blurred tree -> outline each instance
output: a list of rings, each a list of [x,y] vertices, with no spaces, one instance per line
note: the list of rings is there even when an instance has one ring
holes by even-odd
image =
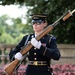
[[[2,5],[6,5],[7,3],[7,5],[12,4],[16,4],[14,5],[18,4],[27,6],[28,10],[28,16],[27,14],[28,20],[27,18],[28,22],[27,24],[31,23],[30,22],[29,17],[30,14],[35,13],[48,13],[48,22],[49,24],[48,25],[53,23],[54,22],[61,16],[66,12],[69,10],[71,10],[71,11],[75,8],[75,4],[74,0],[66,0],[68,1],[62,0],[0,0],[2,1]],[[75,27],[74,23],[75,25],[74,17],[75,19],[75,14],[72,14],[74,15],[64,22],[62,21],[60,21],[59,25],[55,28],[54,29],[54,30],[50,32],[50,33],[54,34],[57,38],[57,42],[60,43],[70,43],[68,44],[73,43],[75,43],[75,39],[74,41],[75,37],[74,35],[75,31]]]
[[[5,29],[7,25],[7,24],[3,21],[7,19],[7,16],[5,15],[3,16],[1,16],[0,19],[0,36],[4,33],[6,32]]]
[[[30,26],[26,24],[23,24],[21,19],[20,18],[16,18],[16,19],[8,17],[7,15],[4,15],[0,17],[0,43],[3,44],[16,44],[21,40],[23,36],[27,34],[32,32],[32,27],[30,24]],[[11,20],[11,22],[9,23],[7,23],[7,20]],[[12,26],[11,24],[12,22]],[[11,41],[11,42],[10,43],[10,41]]]
[[[69,10],[71,10],[71,12],[74,8],[75,3],[74,0],[66,0],[68,1],[62,0],[57,0],[59,1],[55,0],[49,0],[51,1],[47,0],[32,0],[34,1],[29,0],[25,0],[26,2],[25,1],[26,5],[26,6],[30,6],[34,8],[30,8],[28,12],[30,13],[27,15],[34,13],[48,13],[48,21],[49,25],[56,21],[59,17],[60,19],[60,15],[61,16],[66,12]],[[73,14],[73,16],[69,18],[69,19],[64,22],[65,21],[60,21],[59,25],[55,28],[54,29],[54,30],[50,32],[50,33],[54,34],[57,38],[57,42],[60,43],[70,43],[68,44],[73,43],[75,43],[75,39],[74,41],[75,36],[74,35],[75,31],[75,27],[74,23],[75,25],[74,17],[75,19],[75,14]]]
[[[14,44],[14,38],[12,38],[12,36],[6,33],[3,33],[1,37],[0,35],[0,43],[3,44]],[[10,41],[11,41],[11,42],[10,43]]]

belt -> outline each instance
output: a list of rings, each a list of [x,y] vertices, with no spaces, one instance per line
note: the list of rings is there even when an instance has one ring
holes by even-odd
[[[47,65],[47,61],[29,61],[29,65],[42,66],[40,65],[44,66],[42,65]]]

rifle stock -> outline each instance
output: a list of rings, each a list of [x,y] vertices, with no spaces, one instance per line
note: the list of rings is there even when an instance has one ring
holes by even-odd
[[[40,40],[41,38],[52,30],[53,30],[54,27],[58,24],[60,20],[64,18],[69,12],[66,13],[57,20],[51,25],[50,25],[41,32],[36,38],[36,40]],[[17,65],[19,61],[20,60],[16,59],[10,63],[7,67],[4,68],[6,69],[4,69],[7,75],[12,75],[13,72]],[[24,48],[20,51],[22,55],[24,55],[32,48],[32,44],[30,43],[26,46],[24,47],[26,48]],[[65,20],[64,19],[64,21],[65,21]]]
[[[5,73],[8,75],[12,75],[15,68],[19,62],[18,58],[17,60],[16,58],[15,60],[5,67]]]

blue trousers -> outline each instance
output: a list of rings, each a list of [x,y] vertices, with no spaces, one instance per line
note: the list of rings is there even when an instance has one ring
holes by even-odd
[[[51,75],[50,68],[49,70],[48,66],[38,66],[28,65],[27,69],[26,70],[26,74],[24,75]]]

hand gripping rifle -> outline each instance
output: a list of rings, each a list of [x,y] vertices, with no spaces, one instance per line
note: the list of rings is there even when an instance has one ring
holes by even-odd
[[[45,28],[36,38],[36,40],[39,40],[48,33],[52,30],[53,30],[53,29],[59,22],[61,20],[65,21],[67,19],[75,12],[75,8],[72,12],[70,11],[69,11],[61,16],[61,17],[52,24]],[[11,62],[8,66],[6,66],[4,70],[7,75],[12,75],[13,72],[17,65],[18,65],[19,61],[20,60],[16,59],[15,60]],[[32,44],[30,43],[26,45],[20,52],[23,56],[32,48]]]

